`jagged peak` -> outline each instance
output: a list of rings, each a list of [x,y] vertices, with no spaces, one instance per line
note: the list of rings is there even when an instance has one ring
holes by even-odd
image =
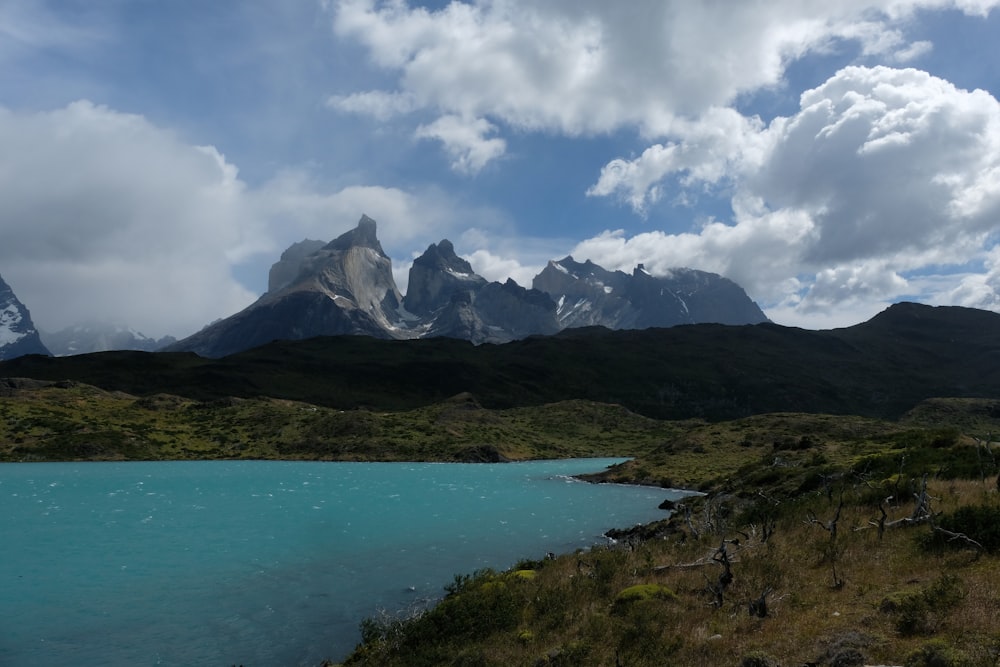
[[[483,284],[487,281],[476,273],[469,262],[456,254],[452,243],[446,238],[436,244],[432,243],[422,255],[414,260],[413,266],[433,270],[444,271],[459,279],[470,280]]]
[[[355,228],[346,232],[329,243],[323,248],[327,250],[341,251],[356,247],[362,247],[374,249],[381,255],[385,254],[377,237],[377,225],[376,221],[363,213]]]
[[[413,261],[416,263],[433,266],[450,265],[456,263],[468,263],[455,253],[454,246],[448,239],[443,239],[439,242],[430,244],[422,255]]]

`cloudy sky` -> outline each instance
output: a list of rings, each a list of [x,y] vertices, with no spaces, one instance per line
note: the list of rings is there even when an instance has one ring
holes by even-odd
[[[1000,0],[475,0],[449,2],[343,0],[0,0],[0,272],[46,332],[94,317],[128,324],[151,336],[184,336],[253,302],[266,288],[267,270],[287,245],[305,238],[329,240],[354,227],[363,212],[374,218],[403,292],[410,262],[431,243],[447,238],[485,277],[528,285],[547,260],[570,256],[628,272],[640,261],[655,274],[683,265],[735,279],[778,324],[818,329],[855,324],[899,300],[1000,308]]]

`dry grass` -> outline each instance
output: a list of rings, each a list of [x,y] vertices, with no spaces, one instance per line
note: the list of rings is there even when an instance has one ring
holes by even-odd
[[[500,581],[518,600],[504,631],[480,637],[449,637],[447,626],[413,623],[396,652],[373,650],[366,660],[357,654],[350,664],[559,665],[738,665],[746,656],[771,656],[780,665],[832,664],[906,664],[909,657],[937,639],[964,661],[927,664],[997,665],[1000,660],[1000,583],[997,557],[968,549],[929,551],[921,545],[930,525],[889,528],[879,537],[877,506],[865,503],[862,489],[847,489],[835,536],[809,518],[828,523],[838,511],[822,492],[787,502],[765,543],[761,525],[730,526],[725,536],[707,533],[696,539],[687,530],[638,545],[576,554],[537,564],[537,576],[526,578],[509,573],[485,575],[454,597],[455,606],[482,593],[476,586]],[[928,486],[934,512],[948,511],[965,504],[998,503],[994,479],[989,484],[973,481],[932,481]],[[721,606],[715,606],[709,589],[722,572],[717,549],[725,538],[733,579],[725,589]],[[657,584],[677,594],[623,603],[618,595],[628,587]],[[913,511],[913,501],[889,508],[890,519],[906,517]],[[749,613],[749,604],[764,596],[768,608],[763,618]]]

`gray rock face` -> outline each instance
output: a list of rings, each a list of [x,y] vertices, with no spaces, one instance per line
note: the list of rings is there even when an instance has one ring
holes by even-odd
[[[268,343],[275,339],[296,340],[322,335],[367,335],[382,338],[407,337],[399,327],[401,298],[392,276],[391,261],[385,254],[376,236],[376,222],[363,215],[357,227],[318,249],[307,251],[316,245],[306,242],[282,259],[287,263],[275,273],[274,291],[270,290],[253,304],[237,314],[212,324],[195,334],[164,349],[171,351],[189,350],[208,357],[219,357]],[[297,274],[290,282],[283,284],[291,272]]]
[[[680,268],[664,279],[651,276],[640,267],[631,274],[608,271],[591,262],[577,263],[571,257],[549,264],[535,279],[531,290],[509,280],[505,283],[489,282],[474,272],[469,262],[457,256],[451,242],[444,240],[429,246],[410,268],[408,294],[402,298],[393,279],[390,262],[377,238],[375,221],[363,215],[357,227],[326,244],[307,240],[289,247],[269,272],[269,291],[250,307],[164,349],[193,351],[203,356],[218,357],[255,347],[277,339],[299,339],[322,335],[361,335],[397,339],[443,336],[468,340],[474,343],[503,343],[533,335],[550,335],[568,327],[603,326],[614,329],[657,327],[696,322],[742,324],[768,321],[762,312],[736,284],[713,274]]]
[[[485,283],[478,289],[454,293],[448,305],[435,313],[433,321],[426,333],[427,337],[440,336],[465,339],[477,344],[488,343],[503,343],[539,334],[554,334],[560,330],[555,318],[555,304],[545,293],[521,287],[511,280],[502,284],[497,282]]]
[[[485,279],[475,274],[470,264],[455,254],[452,242],[443,239],[439,244],[432,244],[411,266],[407,293],[403,300],[403,304],[407,311],[421,317],[430,315],[448,305],[455,295],[478,291],[488,283]]]
[[[294,282],[302,272],[304,260],[313,253],[323,248],[326,242],[307,239],[292,245],[282,253],[279,261],[272,266],[269,273],[268,292],[276,292]]]
[[[426,322],[424,336],[442,336],[465,339],[477,344],[507,342],[535,334],[551,334],[560,330],[555,318],[555,305],[548,296],[536,290],[528,290],[509,280],[504,284],[489,282],[475,273],[469,263],[456,255],[451,241],[443,240],[437,244],[432,244],[412,265],[409,276],[409,290],[403,302],[406,310]]]
[[[533,281],[533,287],[548,294],[557,303],[557,318],[561,328],[599,325],[614,329],[639,329],[697,323],[752,324],[768,321],[766,316],[736,283],[715,274],[689,269],[674,269],[669,276],[658,277],[650,275],[640,264],[630,275],[620,271],[608,271],[589,261],[580,263],[568,257],[558,261],[550,261],[546,267]]]
[[[28,354],[38,354],[49,355],[49,351],[41,342],[39,334],[32,321],[29,310],[18,300],[10,286],[0,277],[0,361]]]

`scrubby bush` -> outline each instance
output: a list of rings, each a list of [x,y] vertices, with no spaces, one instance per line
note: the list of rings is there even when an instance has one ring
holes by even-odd
[[[896,631],[904,636],[926,634],[936,631],[942,620],[965,596],[965,589],[959,577],[946,573],[925,588],[910,588],[890,594],[883,599],[880,605],[880,611],[894,615]]]
[[[656,599],[667,600],[676,600],[677,597],[673,590],[663,585],[657,584],[642,584],[629,587],[623,590],[616,596],[616,604],[625,604]]]
[[[951,646],[945,641],[941,639],[934,639],[926,643],[907,657],[904,667],[966,667],[972,664],[966,655],[959,650]]]

